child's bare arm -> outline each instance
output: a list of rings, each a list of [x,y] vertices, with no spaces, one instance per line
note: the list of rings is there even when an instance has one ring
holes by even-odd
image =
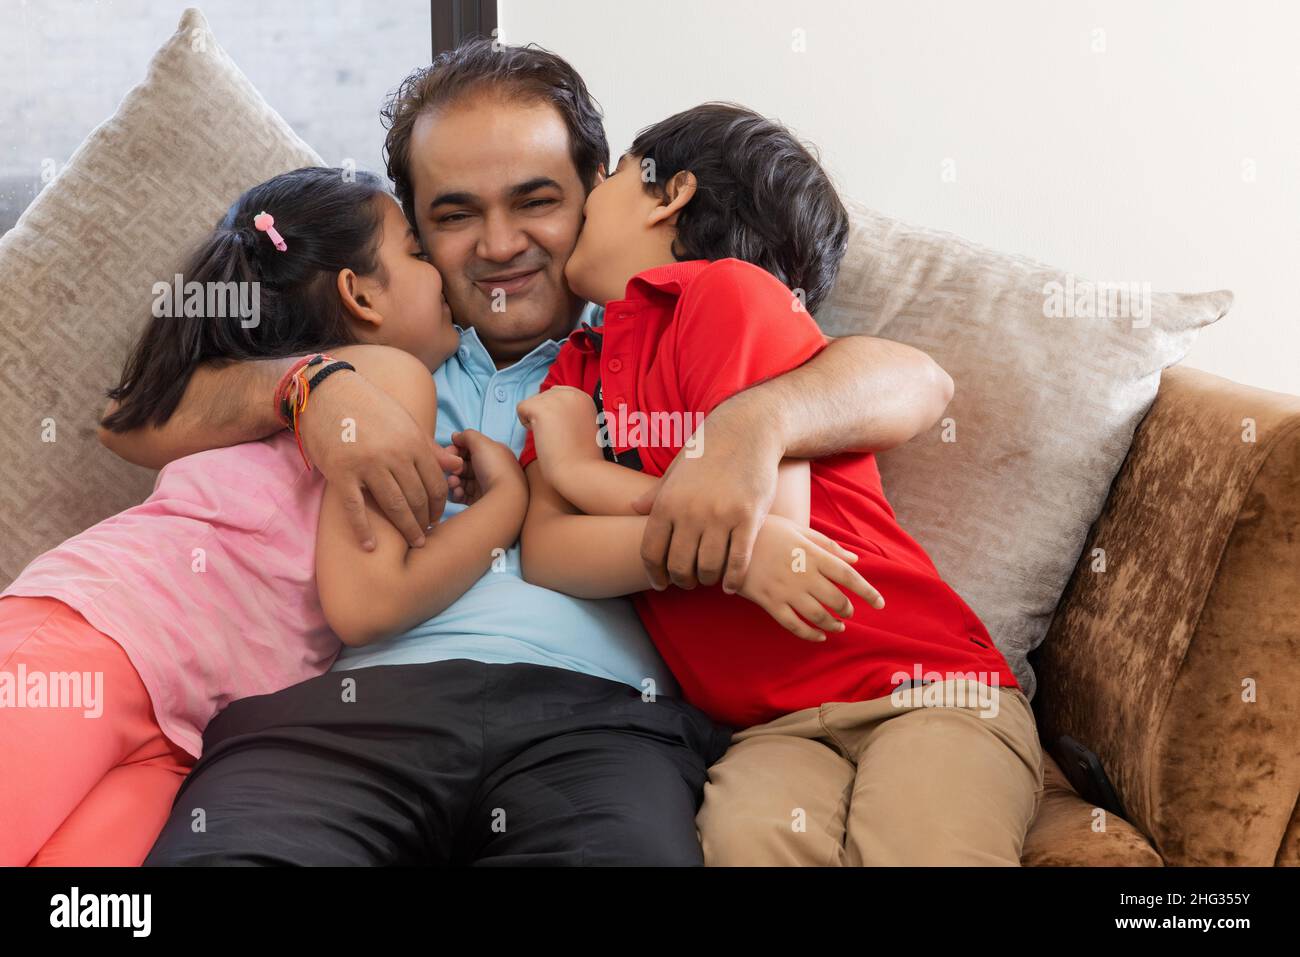
[[[640,555],[640,543],[646,517],[633,515],[597,516],[583,514],[555,490],[543,472],[539,461],[533,461],[526,470],[529,492],[529,504],[521,535],[521,568],[524,579],[531,583],[583,598],[605,598],[631,594],[650,588],[650,582]]]
[[[568,386],[554,386],[519,403],[518,419],[532,431],[537,462],[551,489],[580,512],[590,516],[639,516],[631,503],[655,487],[661,480],[605,459],[600,447],[600,433],[593,401],[585,392]],[[785,459],[779,467],[777,493],[770,512],[805,526],[809,523],[809,464],[807,460]]]
[[[607,598],[646,590],[652,586],[639,551],[645,516],[592,516],[582,514],[550,485],[537,460],[526,469],[530,490],[529,508],[521,537],[522,574],[527,581],[582,598]],[[850,566],[856,557],[823,535],[779,516],[769,516],[762,525],[755,551],[754,573],[747,578],[738,594],[760,606],[789,631],[806,640],[823,641],[826,633],[844,629],[835,616],[851,617],[853,605],[837,585],[850,589],[877,607],[884,606],[878,592]],[[784,485],[798,485],[800,466],[796,465],[786,476]],[[805,497],[807,464],[802,464]]]
[[[363,645],[406,630],[440,613],[460,596],[490,567],[497,549],[508,549],[517,538],[527,506],[527,488],[512,451],[476,432],[463,434],[483,494],[475,504],[428,531],[424,548],[410,548],[402,534],[388,522],[372,521],[376,547],[370,552],[357,545],[341,489],[327,484],[317,529],[316,574],[321,603],[329,625],[346,645]],[[436,397],[432,376],[421,365],[396,361],[393,368],[377,379],[432,436],[436,414]],[[367,492],[364,502],[372,520],[383,516],[381,509]]]
[[[567,386],[555,386],[538,393],[520,403],[517,412],[520,422],[532,431],[538,464],[550,487],[580,512],[592,516],[635,516],[631,503],[656,485],[658,480],[648,475],[606,460],[600,444],[601,435],[594,402],[586,392]]]

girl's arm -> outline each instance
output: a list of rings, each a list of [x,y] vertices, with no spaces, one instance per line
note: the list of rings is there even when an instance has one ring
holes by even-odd
[[[437,615],[463,594],[491,565],[516,539],[527,507],[527,488],[512,451],[475,431],[458,436],[470,455],[483,494],[473,505],[427,532],[424,548],[410,548],[402,534],[386,521],[375,521],[384,514],[368,492],[364,497],[377,547],[368,552],[357,544],[341,490],[327,483],[317,530],[316,574],[321,603],[330,627],[346,645],[359,646],[402,632]],[[407,409],[429,436],[433,436],[437,399],[431,373],[415,358],[398,356],[386,370],[372,370],[368,374]]]

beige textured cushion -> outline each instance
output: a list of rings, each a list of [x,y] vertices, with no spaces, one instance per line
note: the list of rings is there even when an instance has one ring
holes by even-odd
[[[851,243],[833,295],[817,317],[829,335],[862,333],[908,343],[932,355],[955,380],[955,396],[939,425],[905,445],[878,456],[886,493],[903,527],[927,549],[943,577],[979,614],[1029,696],[1036,683],[1026,657],[1042,640],[1093,521],[1097,519],[1138,424],[1156,395],[1160,371],[1185,356],[1199,328],[1222,318],[1232,303],[1227,291],[1197,295],[1151,294],[1143,311],[1141,287],[1127,300],[1048,266],[986,249],[946,233],[912,227],[850,202]],[[1093,301],[1100,302],[1109,318],[1086,316]]]
[[[111,514],[140,501],[152,488],[153,473],[121,462],[97,444],[96,429],[106,387],[115,384],[132,337],[149,314],[154,281],[172,279],[188,248],[200,240],[242,191],[281,172],[322,161],[267,104],[213,38],[201,13],[186,10],[176,32],[154,57],[145,80],[126,96],[114,116],[95,129],[0,244],[0,433],[0,585],[8,583],[36,555]]]

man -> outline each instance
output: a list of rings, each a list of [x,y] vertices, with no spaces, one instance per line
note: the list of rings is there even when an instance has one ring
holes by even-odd
[[[517,547],[499,578],[500,597],[467,628],[433,621],[420,632],[383,642],[369,666],[338,671],[271,696],[236,702],[213,722],[203,761],[190,777],[150,863],[702,863],[694,822],[706,769],[724,751],[729,734],[682,701],[626,601],[589,602],[526,585],[518,575]],[[407,77],[388,107],[387,158],[396,193],[444,282],[445,296],[464,335],[459,351],[437,374],[440,444],[454,431],[473,427],[519,451],[525,435],[514,408],[535,391],[584,307],[564,283],[563,268],[577,240],[585,196],[604,176],[610,157],[599,112],[573,67],[546,51],[473,41]],[[837,340],[803,367],[735,396],[707,417],[708,440],[700,457],[679,457],[643,508],[650,515],[641,552],[656,587],[739,586],[759,525],[770,508],[781,458],[816,458],[849,449],[878,450],[902,443],[937,420],[951,395],[952,382],[927,356],[897,344],[855,337]],[[307,452],[330,482],[346,489],[359,542],[369,542],[363,495],[369,493],[415,548],[441,514],[448,494],[437,450],[398,406],[360,375],[343,372],[314,392],[301,426]],[[102,437],[110,449],[151,467],[204,448],[254,440],[279,429],[271,397],[290,359],[206,370],[192,380],[180,409],[163,428]],[[483,634],[513,640],[505,655],[478,651]],[[342,420],[353,420],[356,442],[340,442]]]

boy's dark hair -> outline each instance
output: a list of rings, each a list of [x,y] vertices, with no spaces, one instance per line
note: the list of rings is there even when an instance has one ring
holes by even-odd
[[[435,57],[430,66],[412,71],[389,98],[381,113],[387,132],[384,150],[388,175],[409,222],[415,227],[414,187],[410,170],[410,145],[413,129],[420,116],[465,96],[489,90],[532,101],[548,102],[558,110],[568,130],[571,159],[586,191],[593,189],[599,166],[609,167],[609,150],[600,109],[580,75],[566,60],[534,44],[510,46],[476,36]]]
[[[377,254],[382,240],[383,208],[378,198],[387,194],[380,178],[368,172],[312,167],[284,173],[243,193],[180,271],[183,284],[198,283],[205,291],[200,315],[154,315],[141,332],[126,363],[119,384],[107,394],[120,405],[100,423],[113,432],[126,432],[147,424],[162,426],[174,412],[195,369],[207,362],[289,357],[356,342],[336,286],[338,272],[347,267],[364,276],[381,272]],[[229,314],[230,299],[213,300],[218,315],[207,315],[209,284],[257,283],[258,322],[245,329],[243,316]],[[253,218],[263,210],[270,214],[288,249],[278,252],[269,236],[254,227]]]
[[[682,169],[691,172],[697,180],[697,192],[678,216],[673,252],[678,260],[736,258],[762,267],[792,289],[802,289],[807,310],[814,312],[831,290],[847,246],[848,215],[830,179],[814,157],[783,125],[735,104],[713,102],[687,110],[639,131],[628,152],[639,161],[653,160],[653,175],[644,183],[648,192],[663,198],[667,182]]]

